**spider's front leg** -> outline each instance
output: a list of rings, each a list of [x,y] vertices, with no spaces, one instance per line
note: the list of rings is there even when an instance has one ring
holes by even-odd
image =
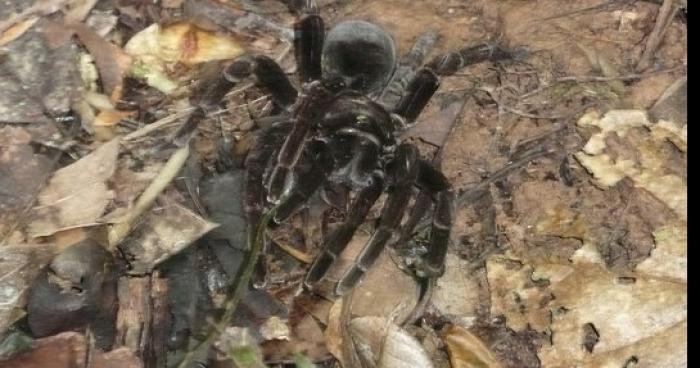
[[[497,61],[513,59],[521,59],[525,54],[524,50],[511,51],[497,45],[489,44],[476,45],[478,46],[467,47],[457,51],[438,56],[433,59],[423,67],[418,70],[408,84],[405,93],[392,110],[394,116],[399,118],[405,127],[413,124],[439,87],[439,76],[447,76],[455,74],[459,70],[468,66],[487,61]]]
[[[244,201],[244,210],[247,222],[247,245],[251,246],[255,240],[259,224],[265,209],[265,199],[264,176],[272,157],[291,129],[291,122],[282,122],[268,128],[264,128],[256,134],[253,146],[246,157],[245,165],[246,169],[243,190],[245,194]],[[257,289],[262,287],[266,284],[267,266],[267,253],[268,245],[266,239],[263,248],[256,264],[253,277],[253,284]]]
[[[261,55],[243,55],[232,62],[215,80],[206,82],[198,95],[194,104],[195,109],[190,115],[187,121],[179,128],[174,137],[174,142],[179,145],[185,145],[200,122],[211,112],[217,108],[227,93],[243,80],[252,76],[257,86],[271,95],[273,101],[281,107],[286,108],[290,106],[296,101],[298,93],[296,89],[289,80],[280,66],[269,57]]]
[[[304,93],[301,97],[299,104],[293,112],[296,118],[294,127],[279,152],[274,169],[267,183],[268,195],[268,200],[273,203],[277,203],[291,186],[292,180],[290,176],[294,166],[301,155],[306,137],[320,110],[324,108],[326,101],[332,93],[320,82],[321,76],[321,55],[325,31],[324,21],[317,13],[314,1],[304,1],[304,12],[310,12],[294,25],[295,33],[294,45],[296,61],[302,83],[304,83]]]

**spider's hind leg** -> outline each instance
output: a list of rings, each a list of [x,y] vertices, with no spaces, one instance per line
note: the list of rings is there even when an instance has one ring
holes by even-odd
[[[386,244],[391,240],[400,224],[410,199],[413,193],[413,187],[416,181],[419,169],[418,162],[419,153],[415,146],[408,144],[402,144],[397,148],[396,155],[392,167],[393,184],[390,188],[390,193],[383,207],[377,228],[350,269],[345,272],[336,285],[335,290],[336,295],[342,295],[356,285],[361,278],[379,257]]]
[[[357,193],[348,213],[346,220],[324,238],[322,251],[315,259],[310,268],[304,281],[304,287],[309,290],[313,289],[323,278],[346,247],[374,204],[382,193],[384,188],[384,179],[381,173],[374,173],[368,185],[362,189]]]
[[[429,243],[427,251],[418,261],[415,265],[417,276],[427,278],[440,277],[444,272],[444,263],[450,239],[450,235],[455,213],[455,197],[450,184],[443,174],[437,169],[427,162],[421,160],[417,181],[417,185],[421,188],[422,192],[430,194],[435,204],[430,232]]]

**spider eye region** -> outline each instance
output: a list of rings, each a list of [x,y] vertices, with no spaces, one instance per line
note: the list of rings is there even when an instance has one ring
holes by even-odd
[[[330,30],[326,37],[322,53],[322,66],[324,77],[330,79],[342,79],[349,88],[366,93],[377,91],[384,87],[393,73],[396,61],[396,47],[393,38],[382,28],[375,24],[358,20],[341,22]]]

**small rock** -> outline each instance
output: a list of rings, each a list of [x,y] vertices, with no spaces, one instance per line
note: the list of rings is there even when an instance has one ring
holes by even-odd
[[[106,350],[113,344],[116,312],[116,277],[112,255],[102,247],[89,239],[70,247],[54,258],[52,262],[42,270],[30,291],[27,309],[29,326],[32,334],[38,337],[50,336],[60,332],[80,329],[89,326],[94,334],[97,346]]]

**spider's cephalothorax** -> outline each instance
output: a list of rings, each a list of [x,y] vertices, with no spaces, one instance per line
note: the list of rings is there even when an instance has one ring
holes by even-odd
[[[324,23],[311,0],[303,0],[301,10],[304,15],[295,25],[295,53],[301,88],[299,93],[276,62],[266,56],[248,55],[238,58],[226,68],[222,77],[208,84],[197,103],[197,108],[182,129],[192,129],[240,80],[253,76],[258,86],[267,92],[282,111],[275,124],[261,131],[246,160],[245,208],[251,227],[251,238],[264,210],[276,206],[274,221],[280,224],[297,211],[318,191],[330,187],[345,189],[349,203],[341,204],[345,213],[344,220],[324,237],[321,250],[307,274],[304,285],[311,289],[321,280],[347,245],[381,194],[388,193],[374,232],[355,262],[336,283],[335,292],[340,295],[356,284],[386,246],[411,237],[417,224],[429,211],[429,203],[434,203],[427,252],[414,264],[416,273],[424,278],[441,276],[453,218],[454,197],[449,183],[441,172],[420,158],[417,148],[410,143],[397,143],[398,132],[413,124],[438,87],[438,75],[451,74],[465,66],[486,60],[497,60],[512,57],[510,53],[496,46],[480,45],[437,57],[424,66],[398,78],[394,74],[397,61],[395,44],[391,36],[379,26],[364,21],[354,20],[339,23],[326,34]],[[399,98],[383,98],[390,89]],[[409,212],[412,197],[415,204]]]

